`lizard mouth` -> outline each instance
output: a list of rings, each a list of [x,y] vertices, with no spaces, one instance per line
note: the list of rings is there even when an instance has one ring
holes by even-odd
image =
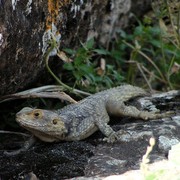
[[[22,127],[28,130],[28,131],[35,132],[35,131],[38,132],[47,132],[44,134],[49,134],[50,132],[50,134],[54,132],[54,130],[52,129],[47,128],[47,126],[45,123],[44,125],[34,122],[31,120],[29,120],[26,118],[16,116],[16,120],[20,125]],[[45,130],[47,131],[44,131]]]
[[[55,136],[61,137],[61,139],[65,139],[63,138],[65,137],[67,133],[67,129],[64,128],[64,126],[62,127],[57,126],[56,128],[52,128],[50,125],[45,123],[39,122],[35,120],[30,119],[26,116],[24,116],[16,115],[16,120],[19,124],[22,127],[34,134],[35,136],[40,137],[41,137],[40,140],[43,136],[44,137],[50,136],[51,138],[49,139],[52,139],[53,135],[56,140],[58,138]],[[40,134],[42,135],[39,135]]]
[[[28,128],[32,128],[34,129],[38,128],[46,126],[44,125],[37,124],[36,122],[34,122],[29,120],[29,121],[25,118],[20,117],[16,116],[16,121],[23,127]]]

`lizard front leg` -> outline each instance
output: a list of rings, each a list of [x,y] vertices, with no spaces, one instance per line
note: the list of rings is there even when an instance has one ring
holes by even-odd
[[[109,117],[107,113],[108,112],[105,112],[101,113],[106,115],[100,117],[100,118],[97,119],[95,123],[99,130],[106,136],[103,140],[104,141],[109,142],[107,143],[112,143],[116,141],[118,139],[119,139],[115,131],[107,124],[109,121]]]

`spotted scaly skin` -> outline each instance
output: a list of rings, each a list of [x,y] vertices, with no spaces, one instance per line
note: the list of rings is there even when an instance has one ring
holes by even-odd
[[[141,111],[133,106],[126,106],[125,102],[132,98],[143,96],[147,94],[143,89],[130,85],[123,85],[118,87],[109,89],[95,94],[88,97],[82,100],[75,104],[68,105],[61,109],[56,111],[39,109],[35,109],[28,107],[23,108],[16,116],[16,121],[23,127],[32,133],[37,137],[43,141],[49,142],[65,140],[63,141],[75,141],[84,139],[92,135],[95,131],[99,130],[106,136],[105,141],[112,142],[121,137],[117,137],[116,133],[108,124],[109,120],[109,115],[122,116],[128,116],[136,118],[140,118],[144,120],[160,118],[166,116],[162,114],[154,114],[153,112]]]

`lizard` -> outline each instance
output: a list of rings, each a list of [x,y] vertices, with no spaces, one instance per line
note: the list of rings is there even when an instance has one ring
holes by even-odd
[[[68,105],[58,110],[52,110],[36,109],[28,107],[25,107],[16,114],[16,121],[24,128],[31,132],[35,136],[41,140],[46,142],[63,141],[77,141],[82,140],[88,137],[98,130],[100,130],[105,135],[104,141],[113,142],[118,139],[117,134],[108,124],[110,120],[109,115],[122,116],[129,116],[135,118],[139,118],[145,120],[167,117],[168,112],[162,114],[153,112],[139,110],[134,106],[127,106],[125,103],[129,100],[136,97],[148,95],[144,89],[134,86],[127,84],[99,92],[93,95],[87,97],[77,103]]]

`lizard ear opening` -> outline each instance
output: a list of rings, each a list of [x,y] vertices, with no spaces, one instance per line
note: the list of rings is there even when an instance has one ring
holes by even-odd
[[[52,122],[55,126],[58,122],[58,119],[53,119]]]
[[[54,126],[54,128],[58,128],[59,131],[60,129],[63,133],[67,131],[66,130],[65,124],[62,120],[58,118],[54,118],[53,120],[52,118],[51,124],[55,125]]]

